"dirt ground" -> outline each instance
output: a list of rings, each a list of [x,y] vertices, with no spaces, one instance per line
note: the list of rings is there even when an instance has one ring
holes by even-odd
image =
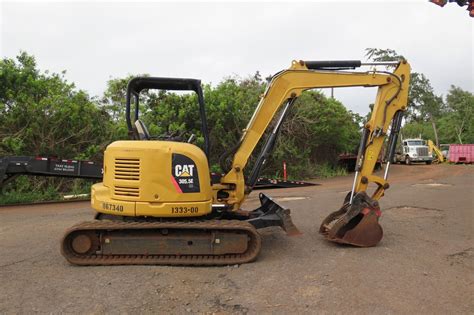
[[[96,267],[78,267],[69,265],[59,253],[59,241],[64,230],[75,223],[92,218],[93,212],[87,202],[49,205],[6,207],[0,208],[0,314],[21,313],[165,313],[242,314],[273,313],[278,314],[311,313],[425,313],[474,313],[474,166],[458,165],[398,165],[393,167],[391,174],[391,187],[381,202],[383,213],[381,220],[386,235],[378,247],[362,249],[328,243],[318,233],[319,224],[328,213],[337,209],[351,186],[352,176],[317,181],[323,185],[296,189],[264,191],[292,210],[293,221],[305,235],[290,238],[277,228],[263,229],[263,248],[257,262],[238,266],[208,267],[132,266]],[[256,193],[246,204],[247,208],[255,207]]]

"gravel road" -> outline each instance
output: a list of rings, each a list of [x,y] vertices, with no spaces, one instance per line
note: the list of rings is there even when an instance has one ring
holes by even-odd
[[[21,313],[83,313],[92,314],[115,313],[241,314],[348,313],[352,314],[383,313],[405,314],[410,313],[438,314],[474,313],[474,196],[474,166],[460,165],[395,165],[391,174],[391,187],[381,201],[383,214],[381,221],[386,236],[377,247],[364,249],[327,243],[317,232],[320,222],[328,213],[337,209],[351,186],[352,176],[317,181],[319,186],[291,189],[269,190],[265,192],[292,210],[293,221],[305,235],[290,238],[277,228],[263,229],[263,248],[258,260],[254,263],[239,266],[209,267],[131,266],[97,267],[78,267],[69,265],[59,253],[59,243],[63,231],[77,222],[91,219],[94,213],[87,202],[48,205],[0,207],[0,314]],[[256,193],[246,203],[246,209],[257,206]]]

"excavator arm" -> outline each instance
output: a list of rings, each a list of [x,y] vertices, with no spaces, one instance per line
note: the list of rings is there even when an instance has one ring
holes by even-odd
[[[329,240],[361,246],[374,246],[381,238],[381,227],[377,224],[380,213],[377,202],[389,186],[387,179],[390,162],[386,166],[384,177],[373,175],[374,168],[388,132],[390,128],[388,161],[392,160],[403,115],[406,110],[410,75],[410,65],[404,60],[390,65],[397,67],[393,72],[372,70],[365,72],[343,71],[361,66],[376,65],[375,63],[363,64],[359,61],[293,61],[291,67],[274,75],[260,101],[253,116],[244,130],[239,146],[234,155],[231,168],[222,179],[218,189],[223,189],[228,195],[225,201],[233,210],[237,211],[252,188],[245,184],[244,171],[249,158],[271,122],[281,107],[285,106],[275,129],[276,133],[289,107],[293,105],[294,101],[303,91],[318,88],[345,87],[378,87],[378,91],[370,119],[363,126],[353,186],[342,208],[326,218],[321,226],[320,230]],[[367,191],[371,183],[375,184],[375,189],[369,198]],[[256,178],[255,173],[260,170],[257,164],[251,177]],[[372,223],[364,230],[359,231],[358,226],[363,226]],[[367,240],[363,238],[372,233],[376,235]],[[346,234],[350,236],[351,233],[359,235],[345,238]]]
[[[433,155],[433,153],[437,156],[436,160],[438,163],[442,163],[446,160],[445,159],[440,149],[434,144],[432,140],[428,140],[427,142],[429,149],[430,154]]]

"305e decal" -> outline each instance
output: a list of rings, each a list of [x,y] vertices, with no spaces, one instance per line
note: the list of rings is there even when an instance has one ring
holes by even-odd
[[[181,193],[191,193],[200,192],[199,180],[198,171],[196,165],[193,160],[186,156],[181,154],[173,153],[172,156],[172,161],[171,178],[174,185],[177,191]]]

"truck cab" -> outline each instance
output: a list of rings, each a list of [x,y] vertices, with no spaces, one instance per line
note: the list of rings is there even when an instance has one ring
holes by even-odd
[[[427,164],[432,164],[433,158],[429,151],[429,148],[426,141],[422,139],[403,139],[402,142],[401,150],[398,150],[394,158],[396,160],[393,162],[401,162],[409,165],[413,162],[424,162]]]

